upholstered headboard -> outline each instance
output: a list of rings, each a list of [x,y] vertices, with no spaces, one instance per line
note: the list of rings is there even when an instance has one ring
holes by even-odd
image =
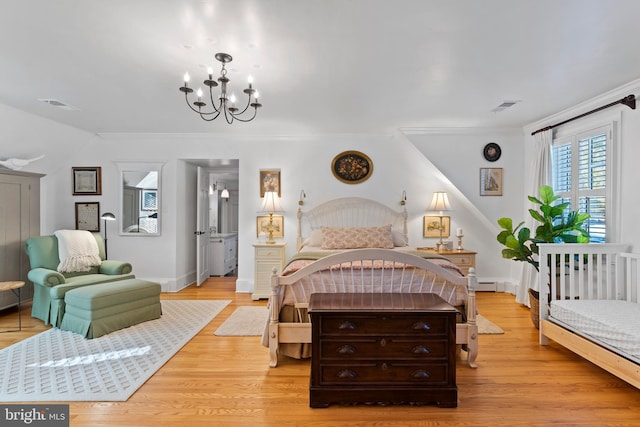
[[[371,227],[391,224],[393,230],[401,232],[405,240],[408,241],[407,220],[406,206],[402,211],[396,211],[381,203],[370,199],[355,197],[331,199],[303,213],[301,206],[298,210],[297,241],[297,251],[301,248],[304,237],[308,236],[313,230],[323,227]]]

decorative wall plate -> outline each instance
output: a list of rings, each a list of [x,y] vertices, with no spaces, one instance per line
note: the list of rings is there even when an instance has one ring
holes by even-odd
[[[349,150],[341,153],[334,157],[331,166],[333,175],[342,182],[349,184],[357,184],[366,181],[370,176],[373,170],[373,164],[370,158],[366,155],[358,151]]]
[[[487,161],[494,162],[498,160],[500,158],[501,154],[501,149],[499,145],[497,143],[491,142],[484,146],[483,153],[484,157]]]

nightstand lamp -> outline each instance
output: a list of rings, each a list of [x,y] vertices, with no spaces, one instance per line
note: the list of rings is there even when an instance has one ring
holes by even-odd
[[[275,229],[273,223],[273,214],[284,212],[280,204],[280,199],[277,192],[265,192],[261,212],[265,213],[269,215],[269,222],[267,226],[268,238],[266,242],[268,244],[275,244],[276,242],[273,238],[273,233]]]
[[[439,223],[439,230],[440,236],[439,241],[437,244],[437,248],[439,251],[442,250],[444,245],[443,240],[443,216],[444,212],[451,211],[451,207],[449,203],[448,197],[446,192],[434,192],[431,202],[427,209],[428,211],[437,212],[440,220]]]

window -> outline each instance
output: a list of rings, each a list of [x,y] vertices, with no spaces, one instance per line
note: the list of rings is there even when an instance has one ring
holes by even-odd
[[[585,225],[592,242],[606,242],[608,232],[607,219],[611,217],[609,210],[612,205],[609,196],[611,161],[611,126],[606,126],[588,132],[556,139],[553,143],[552,150],[553,188],[557,195],[561,196],[561,201],[570,203],[570,210],[578,210],[592,215]]]

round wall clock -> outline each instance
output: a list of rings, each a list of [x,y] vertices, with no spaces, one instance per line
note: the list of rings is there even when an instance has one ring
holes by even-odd
[[[357,184],[366,181],[370,176],[373,170],[373,164],[370,158],[362,152],[352,150],[343,152],[334,157],[331,167],[333,175],[342,182],[349,184]]]
[[[491,142],[484,146],[483,153],[484,157],[487,161],[494,162],[498,160],[500,158],[501,154],[501,149],[499,145],[497,143]]]

